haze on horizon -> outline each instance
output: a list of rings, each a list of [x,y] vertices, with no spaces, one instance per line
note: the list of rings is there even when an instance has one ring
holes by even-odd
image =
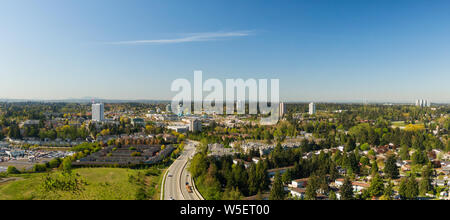
[[[416,99],[428,99],[434,102],[450,102],[450,15],[450,2],[445,0],[431,1],[420,0],[376,1],[341,0],[292,1],[222,0],[213,1],[201,0],[191,3],[182,0],[166,1],[119,1],[99,0],[59,1],[55,0],[31,1],[4,0],[0,9],[0,98],[49,100],[86,97],[129,100],[170,100],[175,93],[170,91],[171,82],[178,78],[193,79],[193,70],[202,70],[204,79],[213,78],[225,79],[230,78],[280,78],[280,92],[282,101],[331,101],[412,102]]]

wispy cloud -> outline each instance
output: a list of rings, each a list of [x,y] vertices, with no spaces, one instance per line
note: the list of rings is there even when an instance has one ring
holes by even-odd
[[[106,44],[125,45],[149,44],[169,44],[184,43],[193,42],[210,41],[223,39],[230,38],[243,37],[251,35],[254,31],[236,31],[232,32],[218,32],[196,33],[186,34],[181,37],[170,39],[163,39],[143,40],[123,41],[109,42]]]

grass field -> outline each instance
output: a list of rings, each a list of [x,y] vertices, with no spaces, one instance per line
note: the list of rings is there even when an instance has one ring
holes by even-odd
[[[60,193],[56,196],[52,197],[53,199],[70,200],[132,200],[136,199],[136,193],[138,189],[137,185],[129,181],[129,175],[138,175],[138,172],[145,172],[145,170],[137,170],[118,168],[79,168],[72,171],[81,175],[81,176],[87,183],[82,192],[77,194],[65,192]],[[32,174],[25,174],[17,175],[13,176],[21,179],[0,184],[0,200],[27,200],[36,199],[34,200],[44,199],[41,193],[39,193],[40,186],[43,181],[43,178],[48,174],[40,173],[34,173]],[[147,189],[151,192],[151,199],[159,199],[160,189],[159,183],[160,184],[164,170],[159,174],[146,176],[145,181]]]

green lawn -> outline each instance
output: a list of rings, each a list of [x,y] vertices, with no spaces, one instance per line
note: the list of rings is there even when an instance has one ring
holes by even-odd
[[[145,172],[145,170],[135,170],[119,168],[79,168],[72,171],[81,175],[88,184],[80,194],[74,194],[66,192],[59,193],[54,199],[71,200],[133,200],[136,198],[137,186],[128,180],[129,175],[135,175],[139,172]],[[15,200],[44,199],[39,192],[39,190],[42,180],[42,178],[47,174],[40,173],[30,174],[15,175],[18,177],[24,178],[23,179],[0,184],[0,200]],[[159,199],[160,187],[160,183],[163,173],[162,171],[160,175],[149,175],[144,178],[148,189],[155,189],[150,197],[153,199]]]
[[[392,124],[392,126],[397,127],[404,127],[406,125],[404,121],[393,121]]]

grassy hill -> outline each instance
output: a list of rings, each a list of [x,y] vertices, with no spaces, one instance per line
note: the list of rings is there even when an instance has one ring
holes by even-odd
[[[81,168],[72,170],[77,173],[86,181],[87,185],[83,187],[83,191],[79,193],[60,192],[54,195],[50,195],[50,199],[73,200],[135,200],[140,186],[130,180],[130,176],[136,176],[140,173],[144,180],[145,184],[145,190],[150,199],[159,199],[161,181],[163,172],[156,170],[136,170],[117,168]],[[0,184],[0,200],[12,200],[49,199],[48,193],[45,195],[40,191],[43,179],[47,174],[43,173],[28,174],[14,175],[15,179]],[[57,175],[60,171],[55,171],[51,175]]]

